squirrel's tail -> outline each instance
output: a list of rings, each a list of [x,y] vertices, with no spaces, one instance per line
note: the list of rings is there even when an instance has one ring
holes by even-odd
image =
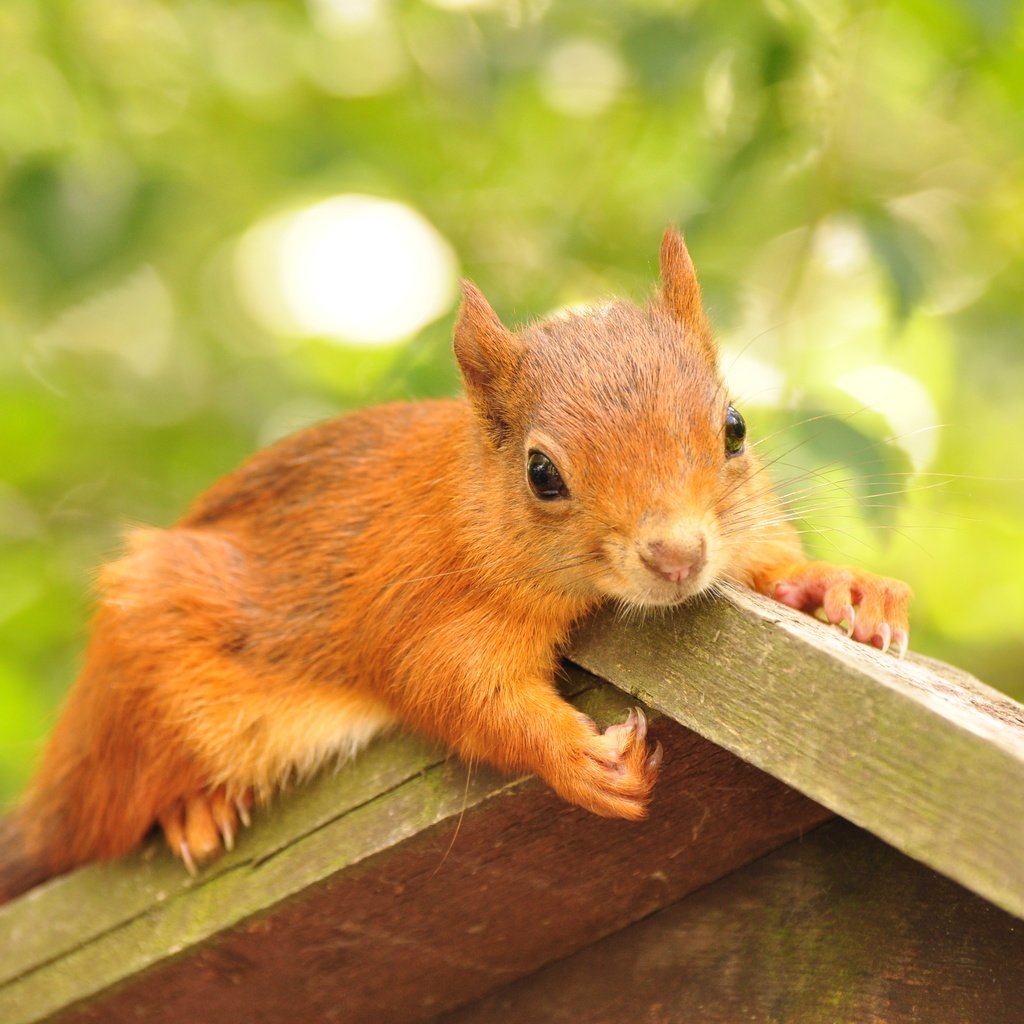
[[[14,811],[0,819],[0,905],[7,902],[57,873],[32,853],[29,846],[27,831],[23,826],[20,811]]]

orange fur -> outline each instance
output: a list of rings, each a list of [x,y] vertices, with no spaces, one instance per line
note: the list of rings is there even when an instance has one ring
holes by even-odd
[[[542,776],[562,797],[601,815],[642,818],[661,756],[646,745],[642,715],[601,733],[557,695],[553,682],[558,655],[574,622],[609,597],[637,606],[673,604],[723,579],[741,582],[812,608],[817,599],[832,617],[855,598],[878,619],[887,608],[894,629],[905,628],[905,592],[886,605],[868,574],[832,578],[807,563],[751,453],[727,460],[723,449],[724,393],[695,275],[681,238],[670,229],[662,246],[662,297],[644,310],[623,302],[510,332],[468,283],[454,338],[468,399],[387,405],[321,424],[261,452],[203,494],[174,528],[133,532],[124,558],[105,567],[88,659],[0,851],[14,867],[0,867],[0,900],[40,878],[134,848],[156,821],[188,864],[228,846],[248,804],[333,758],[349,757],[377,731],[397,721],[444,741],[465,757]],[[556,461],[570,499],[541,502],[530,490],[524,469],[529,451],[543,451]]]

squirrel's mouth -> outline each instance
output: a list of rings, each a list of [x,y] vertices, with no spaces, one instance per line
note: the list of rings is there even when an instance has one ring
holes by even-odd
[[[713,582],[709,575],[706,579],[703,573],[697,577],[670,584],[657,588],[657,592],[648,591],[641,603],[651,606],[668,607],[681,604],[707,591]]]
[[[642,567],[633,571],[618,570],[601,581],[600,589],[608,596],[638,607],[669,607],[681,604],[709,590],[715,582],[715,577],[706,567],[696,574],[679,580],[660,579]]]
[[[603,546],[607,570],[595,581],[598,588],[607,596],[636,607],[669,607],[681,604],[707,591],[716,581],[717,549],[714,543],[703,542],[692,551],[645,551],[639,544],[617,540]]]

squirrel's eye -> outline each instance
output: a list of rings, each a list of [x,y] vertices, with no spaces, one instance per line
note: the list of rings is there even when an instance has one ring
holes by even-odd
[[[527,474],[531,488],[536,496],[542,500],[548,501],[569,497],[568,491],[557,468],[549,456],[538,450],[531,450],[528,455]]]
[[[725,449],[727,458],[732,458],[742,453],[744,449],[744,441],[746,434],[746,425],[742,416],[734,406],[729,405],[725,420]]]

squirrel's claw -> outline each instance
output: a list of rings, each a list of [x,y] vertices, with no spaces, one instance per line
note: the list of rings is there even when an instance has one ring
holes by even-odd
[[[199,865],[234,848],[239,823],[248,825],[250,821],[249,811],[252,799],[249,790],[235,798],[229,798],[223,786],[210,790],[204,790],[176,802],[174,806],[160,816],[159,821],[171,851],[180,858],[189,874],[195,876]]]
[[[876,639],[880,639],[879,649],[884,653],[888,652],[892,638],[892,630],[888,623],[883,622],[878,628],[876,635]]]
[[[211,796],[211,813],[225,850],[230,851],[234,849],[235,831],[238,823],[237,810],[234,802],[229,801],[223,789],[219,789]]]
[[[635,735],[635,741],[639,743],[645,739],[647,734],[647,719],[643,712],[637,708],[632,708],[629,714],[631,718],[626,721],[632,720],[634,725]]]
[[[652,752],[647,743],[648,724],[646,716],[640,709],[632,708],[623,722],[609,726],[601,733],[595,735],[588,730],[580,736],[581,743],[547,778],[563,797],[599,815],[637,820],[644,818],[651,791],[664,755],[661,744],[657,743]]]
[[[908,607],[911,596],[910,588],[901,581],[853,568],[822,562],[808,562],[792,566],[775,585],[772,592],[777,601],[811,614],[821,608],[831,624],[846,622],[847,635],[858,642],[872,644],[884,652],[892,650],[900,659],[905,656],[908,645]]]
[[[194,877],[198,877],[198,869],[187,842],[183,839],[179,841],[178,849],[179,855],[186,869],[190,876]]]
[[[251,826],[251,818],[248,803],[242,798],[236,798],[234,802],[238,817],[245,827]]]
[[[848,604],[845,608],[843,617],[847,623],[847,636],[852,638],[854,633],[856,620],[856,613],[852,604]]]
[[[904,660],[908,651],[909,643],[909,638],[908,631],[902,628],[897,627],[893,632],[893,641],[896,645],[896,652],[899,660]]]

